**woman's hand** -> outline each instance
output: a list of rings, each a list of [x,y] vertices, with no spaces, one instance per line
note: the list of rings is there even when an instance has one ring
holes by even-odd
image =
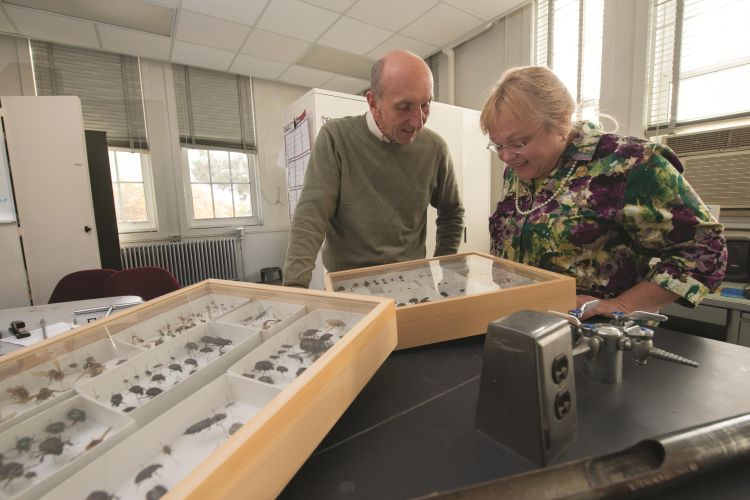
[[[610,316],[614,312],[623,312],[629,314],[635,311],[657,312],[662,308],[676,300],[679,296],[653,283],[643,281],[637,284],[617,297],[609,299],[600,299],[587,295],[576,295],[576,308],[592,300],[600,300],[596,306],[586,310],[581,319],[583,320],[597,315]]]
[[[576,307],[580,308],[583,304],[597,299],[600,302],[594,307],[588,308],[584,313],[580,319],[584,320],[596,315],[609,317],[614,312],[623,312],[628,313],[633,312],[628,309],[626,305],[617,298],[611,299],[599,299],[595,297],[587,295],[576,295]]]

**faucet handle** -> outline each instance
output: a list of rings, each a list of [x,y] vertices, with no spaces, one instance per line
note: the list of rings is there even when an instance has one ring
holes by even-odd
[[[644,311],[635,311],[630,314],[630,318],[635,321],[640,322],[653,322],[657,325],[662,322],[668,320],[668,318],[666,315]]]
[[[596,307],[600,301],[597,299],[590,301],[586,302],[579,307],[569,311],[569,314],[576,317],[580,319],[585,313],[589,309]]]

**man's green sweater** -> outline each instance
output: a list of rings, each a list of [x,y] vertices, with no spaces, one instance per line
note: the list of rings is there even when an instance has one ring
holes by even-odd
[[[463,229],[463,209],[448,148],[444,140],[433,131],[423,128],[410,145],[381,142],[368,128],[365,115],[329,120],[318,134],[305,175],[304,186],[294,213],[284,271],[284,285],[308,287],[317,254],[323,242],[323,263],[329,272],[423,258],[427,255],[425,247],[428,205],[434,206],[438,211],[435,255],[453,254],[458,250]]]

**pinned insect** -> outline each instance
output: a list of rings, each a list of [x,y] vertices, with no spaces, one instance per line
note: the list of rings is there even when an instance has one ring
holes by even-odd
[[[81,376],[86,375],[93,378],[99,375],[104,372],[105,368],[104,364],[99,362],[92,356],[88,356],[82,368],[83,371]]]
[[[182,373],[182,366],[178,363],[173,363],[169,365],[168,368],[170,371],[174,371]]]
[[[156,387],[152,387],[148,389],[147,389],[145,393],[147,397],[153,398],[162,393],[163,392],[161,388]]]
[[[74,408],[67,413],[67,418],[73,422],[73,424],[81,423],[85,421],[87,417],[86,412],[80,409]]]
[[[161,485],[157,485],[147,492],[146,496],[146,500],[158,500],[168,492],[167,488]]]
[[[117,498],[114,495],[101,490],[96,490],[88,495],[85,500],[114,500]]]
[[[254,368],[255,371],[265,372],[269,372],[274,369],[274,364],[270,361],[266,360],[263,360],[256,362]]]
[[[269,376],[267,375],[263,375],[257,378],[261,382],[267,383],[270,384],[275,384],[274,380]]]
[[[144,392],[143,387],[139,385],[134,385],[129,388],[129,392],[130,392],[138,396],[138,395],[143,396]]]
[[[47,387],[42,387],[34,396],[33,395],[35,402],[41,402],[46,400],[53,396],[54,394],[62,391],[48,389]]]
[[[71,441],[63,441],[59,436],[50,436],[39,443],[37,458],[40,458],[41,463],[47,455],[56,455],[58,456],[62,454],[65,445],[72,445]]]
[[[239,422],[236,422],[231,425],[228,432],[230,434],[228,435],[233,435],[235,433],[243,426],[243,423]]]
[[[14,448],[18,455],[21,455],[21,453],[28,452],[30,451],[32,446],[35,441],[33,437],[23,437],[16,440],[16,444]]]
[[[122,404],[123,400],[123,396],[119,393],[116,393],[111,396],[110,403],[115,407],[119,407],[121,403]]]
[[[50,383],[54,381],[59,381],[64,380],[65,374],[62,370],[58,369],[50,369],[46,371],[36,371],[31,374],[35,376],[40,376],[47,377]]]
[[[58,422],[53,422],[49,424],[45,427],[45,431],[51,434],[60,434],[64,432],[67,426],[66,426],[65,422],[61,421],[56,421]]]
[[[134,481],[136,485],[145,480],[151,478],[158,469],[163,466],[160,464],[152,464],[139,471],[137,474]]]
[[[154,382],[161,383],[165,381],[166,379],[164,375],[162,374],[155,374],[151,377],[151,381]]]
[[[32,398],[29,392],[24,386],[18,385],[5,390],[10,394],[10,397],[15,403],[20,404],[24,404],[30,401]]]
[[[25,469],[23,464],[16,462],[10,462],[6,464],[0,465],[0,481],[5,481],[5,486],[6,486],[15,479],[22,477],[24,473]]]
[[[104,440],[107,434],[111,431],[112,427],[110,426],[109,428],[105,430],[103,434],[98,438],[91,441],[86,445],[85,450],[87,451],[99,444]]]
[[[185,435],[187,435],[199,433],[211,427],[211,426],[220,422],[226,418],[226,413],[218,413],[210,417],[203,419],[188,427],[184,432]]]
[[[191,365],[197,368],[198,366],[198,361],[192,358],[187,358],[183,363],[187,365]]]
[[[185,349],[188,353],[192,353],[193,352],[199,348],[198,344],[194,342],[188,342],[184,345]]]

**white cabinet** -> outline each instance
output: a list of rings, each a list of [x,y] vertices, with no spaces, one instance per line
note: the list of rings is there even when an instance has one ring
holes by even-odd
[[[426,126],[440,134],[448,144],[466,212],[465,217],[466,233],[458,252],[482,251],[487,252],[490,246],[488,226],[488,218],[491,212],[490,191],[490,152],[485,148],[487,140],[479,129],[479,111],[433,102]],[[313,89],[287,108],[284,115],[284,123],[290,123],[304,113],[308,122],[310,146],[314,143],[318,132],[327,119],[364,114],[368,107],[365,97],[318,89]],[[429,207],[426,245],[429,258],[435,246],[435,221],[437,214],[433,207]],[[323,276],[325,271],[319,254],[309,288],[323,289]],[[294,195],[290,193],[290,201],[294,203]]]
[[[0,97],[9,159],[24,255],[33,304],[46,304],[55,285],[62,276],[74,271],[100,267],[100,261],[85,145],[80,98],[73,96],[49,97]]]

